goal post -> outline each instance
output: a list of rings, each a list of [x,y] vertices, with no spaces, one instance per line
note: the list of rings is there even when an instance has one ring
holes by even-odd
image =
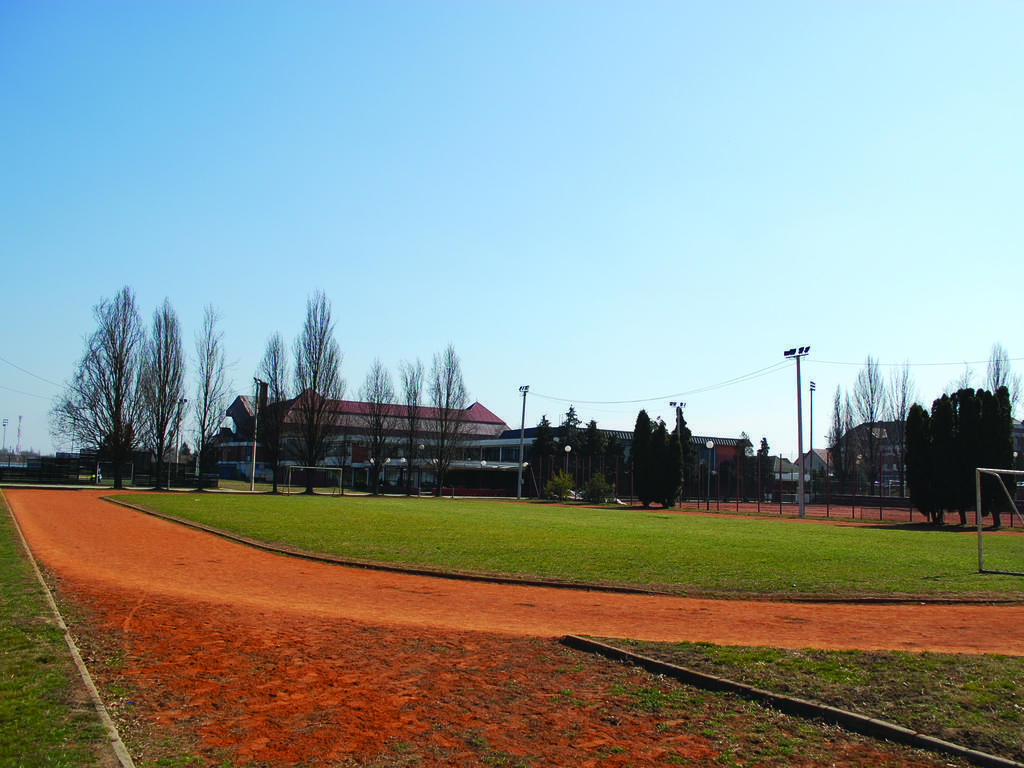
[[[985,573],[1024,576],[1024,546],[1017,546],[1017,552],[1022,556],[1013,559],[1018,563],[1018,570],[986,569],[984,564],[985,552],[985,539],[982,518],[982,476],[991,476],[997,479],[998,485],[1009,505],[1011,521],[1014,516],[1024,529],[1024,521],[1015,499],[1017,483],[1024,478],[1024,470],[997,469],[987,468],[976,468],[975,475],[976,497],[976,517],[978,537],[978,573]],[[1003,476],[1011,476],[1013,480],[1009,489],[1004,481]],[[993,555],[993,547],[990,536],[989,549],[989,554]],[[1019,537],[1014,536],[1008,541],[1016,541]]]
[[[314,494],[337,496],[344,495],[342,483],[344,467],[338,466],[313,466],[289,465],[286,470],[286,485],[285,494],[290,495],[297,492],[304,492],[307,484],[304,480],[299,487],[300,491],[293,491],[292,487],[293,471],[303,471],[314,474],[313,490]],[[318,473],[323,473],[323,479],[318,479]]]

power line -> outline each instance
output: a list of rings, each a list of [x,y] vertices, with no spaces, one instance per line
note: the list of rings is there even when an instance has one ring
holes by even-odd
[[[62,385],[32,372],[0,356],[0,361],[1,361],[26,374],[46,383],[60,388]],[[26,392],[21,394],[27,394]]]
[[[604,400],[588,400],[572,398],[567,398],[530,392],[537,397],[552,401],[583,404],[584,405],[632,405],[651,402],[674,399],[724,388],[765,376],[787,367],[787,361],[783,360],[766,367],[720,382],[681,392],[653,397],[625,400],[608,401]]]
[[[0,389],[1,389],[21,395],[49,401],[51,397],[31,393],[1,385],[0,384]]]
[[[992,361],[987,359],[985,360],[946,362],[918,362],[916,363],[907,361],[898,363],[886,363],[875,361],[873,362],[880,367],[901,367],[905,365],[912,367],[948,367],[968,365],[987,365]],[[813,362],[817,364],[861,367],[865,364],[864,361],[854,362],[827,360],[823,360],[815,358]],[[1024,361],[1024,357],[1007,358],[1008,362],[1017,362]]]

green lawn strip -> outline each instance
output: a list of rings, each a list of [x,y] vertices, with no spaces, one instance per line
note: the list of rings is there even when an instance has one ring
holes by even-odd
[[[977,573],[976,538],[969,532],[893,526],[855,526],[753,517],[685,515],[630,509],[469,500],[350,496],[341,497],[174,493],[125,496],[122,500],[267,542],[354,559],[528,578],[619,584],[690,594],[801,598],[919,597],[929,599],[1024,599],[1021,578]],[[1024,566],[1024,534],[1011,534],[999,540],[1009,554]]]
[[[1024,658],[992,655],[980,656],[925,653],[795,650],[775,648],[719,646],[703,643],[656,643],[605,638],[602,642],[651,658],[776,693],[811,700],[886,721],[983,752],[1024,762]]]
[[[25,556],[5,501],[0,493],[0,660],[0,768],[27,766],[97,766],[101,764],[99,754],[109,750],[106,733],[77,673],[61,630],[57,625],[29,561]]]

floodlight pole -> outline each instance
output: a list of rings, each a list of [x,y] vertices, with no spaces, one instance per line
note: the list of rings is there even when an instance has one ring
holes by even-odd
[[[523,397],[521,426],[520,435],[519,458],[517,493],[517,500],[521,500],[522,494],[524,458],[526,401],[529,385],[525,385],[518,388]]]
[[[815,489],[813,479],[814,458],[813,443],[813,395],[816,389],[816,384],[813,380],[809,382],[809,395],[810,399],[809,414],[810,419],[809,432],[809,446],[808,453],[811,458],[811,468],[810,472],[811,482],[811,496],[815,495]]]
[[[681,453],[683,451],[681,430],[682,426],[682,409],[686,406],[685,402],[670,401],[669,405],[675,408],[677,440],[679,441]],[[683,482],[680,486],[678,503],[680,508],[682,507],[683,497]],[[698,490],[698,503],[699,501],[699,488]]]
[[[802,357],[809,353],[810,346],[789,349],[784,352],[784,357],[796,359],[797,392],[798,428],[798,491],[799,517],[803,519],[806,515],[804,493],[804,461],[802,435],[802,393],[800,367],[800,361]]]

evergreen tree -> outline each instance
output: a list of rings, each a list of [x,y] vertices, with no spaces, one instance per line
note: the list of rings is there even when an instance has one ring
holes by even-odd
[[[647,497],[648,501],[644,504],[645,508],[651,503],[665,504],[666,495],[669,491],[668,466],[669,462],[668,451],[668,433],[665,423],[659,419],[653,426],[651,436],[649,469],[652,481]]]
[[[562,446],[569,445],[571,448],[571,452],[579,454],[580,448],[580,427],[581,421],[572,404],[568,410],[560,427],[562,442]]]
[[[685,468],[682,449],[679,437],[678,430],[674,430],[668,439],[667,460],[667,465],[665,469],[665,487],[662,505],[667,508],[674,506],[681,492]]]
[[[580,450],[582,456],[591,457],[598,457],[604,455],[606,446],[606,441],[604,435],[600,430],[595,420],[591,420],[587,425],[580,442]]]
[[[753,460],[753,447],[748,435],[744,430],[740,436],[736,451],[736,469],[740,484],[739,495],[741,499],[749,499],[751,481],[756,482],[756,464]]]
[[[953,402],[949,395],[944,395],[932,403],[930,423],[931,445],[930,457],[931,485],[934,496],[934,521],[940,524],[944,522],[944,512],[956,508],[956,457],[955,428],[956,421]]]
[[[692,434],[686,423],[681,408],[677,408],[677,426],[673,433],[678,439],[679,457],[680,488],[689,468],[695,467],[695,452],[692,443]]]
[[[551,424],[545,413],[536,427],[534,439],[532,445],[531,457],[537,468],[537,476],[543,485],[543,479],[544,463],[557,453],[557,444],[555,440]]]
[[[772,459],[768,442],[766,438],[762,437],[759,448],[757,452],[758,462],[760,466],[760,476],[759,480],[760,492],[762,496],[771,489],[774,481],[774,474],[772,466]]]
[[[981,409],[980,432],[980,443],[981,447],[976,466],[998,469],[1012,469],[1013,458],[1011,402],[1008,388],[1002,385],[994,394],[987,390],[977,390]],[[1001,480],[990,475],[981,477],[983,514],[992,514],[994,527],[1000,527],[1000,513],[1006,506],[1006,497],[1000,486]],[[1009,489],[1010,497],[1014,494],[1015,489],[1012,484]]]
[[[641,410],[638,415],[635,426],[631,448],[630,455],[635,493],[645,508],[649,507],[653,500],[652,491],[651,462],[652,425],[649,417],[645,410]]]
[[[975,471],[982,452],[981,402],[974,389],[966,387],[957,391],[953,396],[955,419],[953,442],[955,447],[955,507],[958,511],[961,526],[967,524],[967,511],[973,509],[976,503],[975,480]]]
[[[940,511],[936,503],[936,494],[934,490],[931,466],[934,459],[932,447],[931,420],[929,413],[920,404],[914,404],[909,410],[905,428],[906,451],[906,478],[909,489],[911,503],[915,507],[933,523],[941,523]]]

